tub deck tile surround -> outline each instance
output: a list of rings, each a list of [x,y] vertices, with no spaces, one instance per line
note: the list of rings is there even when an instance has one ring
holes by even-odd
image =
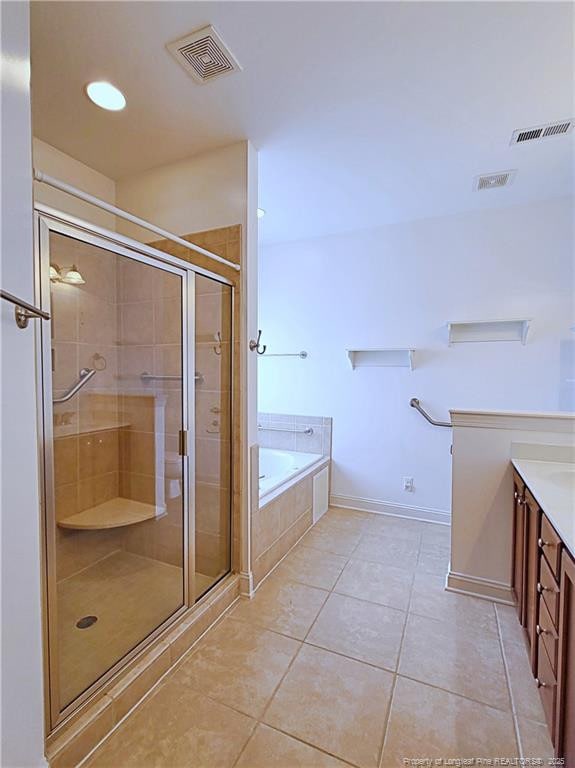
[[[180,666],[167,674],[151,694],[84,763],[91,768],[135,766],[139,768],[343,768],[385,768],[404,765],[404,758],[552,757],[552,748],[543,725],[544,717],[518,624],[507,608],[490,601],[444,592],[449,555],[445,545],[446,529],[442,526],[337,509],[328,511],[322,521],[323,536],[309,531],[258,588],[252,601],[243,600],[202,638]],[[411,565],[373,560],[373,531],[378,539],[386,534],[402,539],[415,549]],[[433,571],[443,557],[443,575],[430,574],[426,551],[434,554]]]

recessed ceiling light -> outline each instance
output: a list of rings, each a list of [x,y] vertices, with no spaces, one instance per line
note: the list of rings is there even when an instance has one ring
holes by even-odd
[[[261,208],[257,208],[257,217],[260,219],[264,217],[266,212],[265,210]]]
[[[86,92],[91,101],[101,108],[113,111],[123,110],[126,105],[126,99],[120,90],[108,82],[102,81],[98,81],[89,83],[86,88]]]

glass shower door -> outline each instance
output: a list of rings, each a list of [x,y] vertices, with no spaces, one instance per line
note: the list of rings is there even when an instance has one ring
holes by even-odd
[[[231,451],[232,363],[232,287],[205,275],[195,274],[195,365],[196,371],[195,394],[195,588],[196,600],[231,570],[231,502],[232,464]]]
[[[53,721],[187,603],[187,462],[182,455],[182,436],[187,425],[187,272],[109,245],[103,239],[85,235],[80,239],[70,227],[52,222],[41,237],[44,273],[50,269],[51,336],[44,344],[45,376],[50,377],[44,393],[54,401],[44,412],[52,422],[45,435],[54,470],[47,472],[47,549],[50,668]]]

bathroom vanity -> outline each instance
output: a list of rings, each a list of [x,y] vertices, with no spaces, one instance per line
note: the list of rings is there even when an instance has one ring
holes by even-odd
[[[519,619],[525,631],[533,674],[538,686],[556,757],[564,758],[566,767],[575,765],[575,463],[513,459],[514,528],[513,533],[513,591]]]

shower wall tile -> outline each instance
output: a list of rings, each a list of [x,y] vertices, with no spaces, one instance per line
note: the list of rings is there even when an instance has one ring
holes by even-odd
[[[154,330],[154,303],[150,301],[133,303],[127,303],[119,305],[121,341],[121,345],[153,345],[155,333]]]
[[[229,343],[220,344],[212,340],[205,343],[197,343],[195,351],[195,372],[203,377],[196,382],[196,391],[202,391],[206,390],[224,393],[229,397],[231,386],[231,359]],[[215,354],[214,349],[219,350],[219,354]]]
[[[118,386],[118,347],[91,343],[78,343],[78,361],[76,375],[81,368],[95,368],[98,372],[84,387],[83,392],[95,391],[100,392],[110,391],[116,393]]]
[[[155,296],[155,292],[154,287],[158,270],[131,259],[124,259],[120,264],[118,270],[118,301],[122,303],[127,303],[147,301],[151,301]]]
[[[258,430],[258,436],[259,444],[261,448],[271,448],[294,451],[296,448],[296,440],[295,433],[291,432],[277,432],[272,429],[268,430],[266,428]],[[270,421],[269,426],[272,427],[276,426]]]
[[[54,390],[67,390],[77,379],[79,371],[79,345],[75,342],[53,342],[52,347],[53,370],[52,379],[52,385]]]
[[[56,488],[65,484],[76,483],[78,479],[78,440],[77,436],[69,436],[71,437],[58,438],[54,440],[54,480]]]
[[[171,299],[158,299],[153,302],[154,312],[154,344],[181,344],[182,340],[182,302]]]
[[[258,424],[264,428],[258,430],[258,439],[260,447],[303,452],[314,453],[325,456],[331,456],[332,417],[328,417],[267,413],[258,413]],[[265,427],[273,427],[281,429],[292,428],[298,432],[288,432],[268,430]],[[311,426],[313,430],[313,435],[306,435],[299,431]]]
[[[76,286],[55,283],[51,283],[51,311],[52,341],[57,342],[71,341],[74,342],[78,341],[79,334],[78,323],[79,310],[78,303],[78,291]]]
[[[117,315],[116,306],[107,300],[83,290],[79,303],[79,329],[78,340],[81,342],[107,346],[117,343],[118,332],[117,327]]]

